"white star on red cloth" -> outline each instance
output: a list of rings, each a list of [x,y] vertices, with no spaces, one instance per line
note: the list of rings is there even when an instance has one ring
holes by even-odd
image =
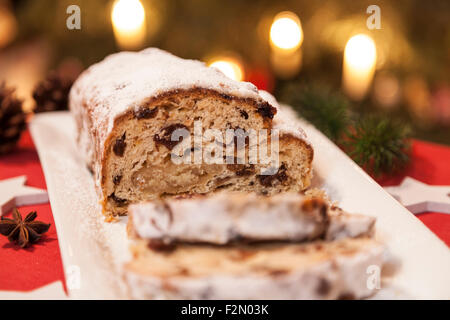
[[[48,201],[48,196],[47,191],[42,189],[26,186],[25,185],[26,180],[26,176],[20,176],[4,180],[0,180],[0,204],[1,208],[0,212],[0,216],[8,212],[16,207],[27,205],[47,203]]]
[[[450,214],[450,186],[434,186],[423,183],[410,177],[406,177],[399,186],[385,187],[384,189],[388,192],[414,214],[416,214],[429,211]]]

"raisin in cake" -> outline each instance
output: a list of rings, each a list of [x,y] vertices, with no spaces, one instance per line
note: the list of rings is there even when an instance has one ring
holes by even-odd
[[[325,239],[329,241],[351,237],[371,236],[374,230],[375,218],[357,214],[349,214],[336,207],[329,205],[325,199],[318,197],[310,197],[295,193],[284,193],[269,197],[252,194],[232,193],[221,193],[207,197],[202,196],[186,199],[170,199],[159,201],[134,204],[129,207],[129,214],[128,229],[130,234],[137,238],[149,240],[150,242],[168,244],[173,242],[208,243],[219,245],[238,242],[243,240],[251,242],[262,241],[310,241],[316,239]]]
[[[129,286],[131,296],[136,299],[350,299],[364,298],[372,294],[373,290],[367,284],[368,275],[366,270],[370,266],[377,266],[382,269],[384,247],[370,238],[358,238],[327,242],[319,242],[300,244],[269,244],[228,246],[181,245],[170,251],[160,251],[150,250],[144,241],[137,243],[133,249],[134,259],[124,266],[125,279]]]
[[[70,92],[69,105],[77,124],[80,152],[86,156],[86,160],[94,175],[97,191],[107,215],[126,214],[128,204],[144,200],[151,200],[170,195],[214,192],[219,189],[250,191],[267,194],[272,194],[282,191],[301,191],[310,184],[313,151],[301,132],[284,131],[279,134],[279,160],[272,175],[261,174],[268,165],[237,158],[235,153],[231,163],[220,164],[194,163],[175,164],[171,159],[172,152],[179,146],[171,139],[174,132],[186,130],[191,136],[199,136],[205,129],[257,131],[267,129],[269,133],[266,140],[270,142],[277,110],[276,102],[271,102],[250,83],[232,81],[215,68],[208,68],[201,62],[181,59],[156,48],[150,48],[139,52],[123,52],[111,55],[83,72],[74,84]],[[193,143],[181,152],[194,152],[206,146],[207,141],[203,140],[198,146]],[[203,129],[194,133],[195,121],[201,121]],[[244,149],[250,148],[248,141],[245,137]],[[179,140],[180,144],[189,140]]]

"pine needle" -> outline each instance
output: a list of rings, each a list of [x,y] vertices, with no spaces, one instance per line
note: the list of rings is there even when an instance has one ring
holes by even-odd
[[[384,117],[370,115],[365,117],[355,123],[353,130],[349,131],[343,144],[347,147],[348,153],[353,160],[368,171],[378,175],[381,173],[390,173],[400,168],[409,161],[409,154],[410,144],[409,139],[410,129],[401,123]]]
[[[349,103],[347,99],[338,93],[332,92],[326,87],[318,86],[306,86],[302,88],[298,83],[291,83],[285,87],[281,94],[281,100],[289,104],[304,118],[311,123],[333,141],[337,142],[345,133],[350,123],[349,114]]]

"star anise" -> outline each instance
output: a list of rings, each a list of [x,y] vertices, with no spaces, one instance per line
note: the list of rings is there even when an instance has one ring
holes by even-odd
[[[1,217],[0,222],[0,234],[7,236],[9,241],[16,243],[23,248],[30,244],[39,240],[43,233],[47,232],[50,226],[51,225],[40,221],[33,221],[36,219],[37,215],[36,211],[30,212],[23,221],[20,212],[16,209],[14,209],[13,214],[13,219]]]

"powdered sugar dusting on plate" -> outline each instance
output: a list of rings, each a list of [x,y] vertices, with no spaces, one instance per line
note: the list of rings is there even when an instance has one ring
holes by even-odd
[[[33,135],[46,176],[47,188],[54,191],[50,196],[51,205],[57,230],[70,298],[95,299],[118,299],[127,298],[127,291],[121,276],[121,268],[124,262],[129,259],[129,242],[126,235],[126,218],[116,223],[106,223],[101,213],[101,208],[97,201],[93,179],[84,162],[80,157],[75,142],[75,129],[70,115],[66,113],[50,113],[41,115],[38,119],[33,121],[32,128]]]

